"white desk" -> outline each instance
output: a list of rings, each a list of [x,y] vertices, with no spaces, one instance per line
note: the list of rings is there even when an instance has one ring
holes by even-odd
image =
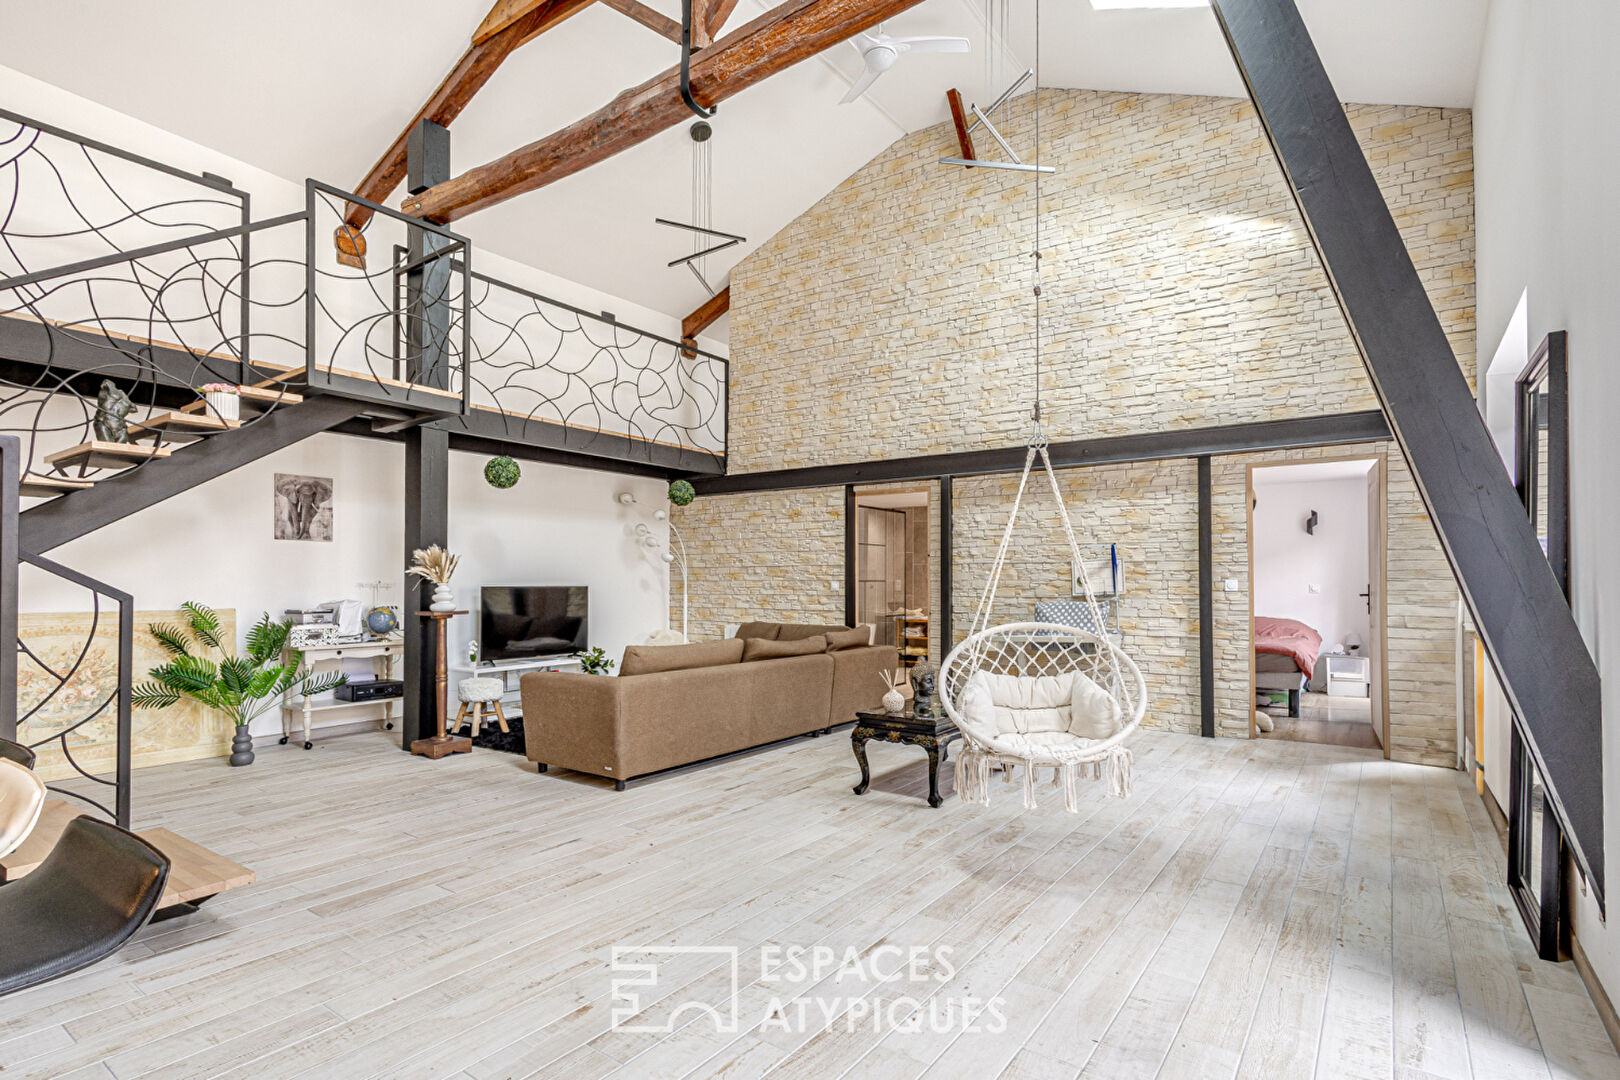
[[[341,668],[343,660],[369,659],[380,681],[393,678],[394,662],[403,652],[403,641],[378,640],[331,646],[312,646],[301,650],[285,649],[283,653],[284,662],[301,655],[311,674],[325,669]],[[291,736],[291,719],[296,714],[301,715],[304,749],[311,749],[311,719],[313,713],[331,710],[381,706],[386,729],[393,729],[397,706],[402,698],[387,698],[355,702],[338,700],[314,704],[308,695],[299,695],[295,686],[285,694],[281,705],[283,733],[281,744],[287,743]]]
[[[450,666],[450,670],[461,677],[500,678],[503,685],[503,698],[519,693],[521,677],[525,673],[539,671],[583,671],[577,656],[570,655],[531,660],[512,660],[473,664],[464,661]]]

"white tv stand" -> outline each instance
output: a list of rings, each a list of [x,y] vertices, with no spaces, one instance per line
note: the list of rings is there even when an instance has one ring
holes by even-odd
[[[548,671],[583,670],[577,657],[570,655],[530,660],[511,660],[488,663],[474,663],[463,662],[451,666],[451,670],[462,676],[500,678],[503,684],[503,697],[519,693],[521,676],[527,672]]]

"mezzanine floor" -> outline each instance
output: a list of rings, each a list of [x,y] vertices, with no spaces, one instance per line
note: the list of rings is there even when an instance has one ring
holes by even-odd
[[[1136,793],[1123,802],[1086,783],[1079,815],[1064,814],[1055,788],[1029,813],[1014,785],[985,810],[955,801],[929,811],[920,751],[872,743],[873,790],[855,798],[856,772],[843,731],[633,786],[622,794],[568,772],[539,777],[519,757],[486,751],[434,763],[400,754],[382,733],[328,739],[312,751],[270,746],[244,771],[211,760],[138,772],[136,825],[166,825],[256,868],[260,881],[186,918],[152,926],[112,962],[0,1001],[0,1067],[7,1078],[332,1078],[867,1077],[1620,1077],[1620,1063],[1573,967],[1535,960],[1502,886],[1503,857],[1496,833],[1462,774],[1386,763],[1365,750],[1274,741],[1213,741],[1146,731],[1137,740]],[[613,947],[653,948],[660,982],[633,988],[647,1009],[626,1022],[669,1032],[614,1029]],[[727,953],[667,951],[664,946],[737,946],[739,1030],[682,1003],[732,1001]],[[812,986],[817,944],[837,965]],[[926,1021],[917,1031],[898,1030],[919,1004]]]

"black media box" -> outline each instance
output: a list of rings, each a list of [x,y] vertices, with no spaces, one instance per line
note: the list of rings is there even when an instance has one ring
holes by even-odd
[[[404,681],[387,681],[379,680],[370,682],[346,683],[337,687],[334,694],[339,701],[360,702],[403,697]]]

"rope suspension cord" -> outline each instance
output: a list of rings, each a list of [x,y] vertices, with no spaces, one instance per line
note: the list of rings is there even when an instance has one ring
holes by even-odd
[[[1041,1],[1035,0],[1035,43],[1034,162],[1036,169],[1034,176],[1034,269],[1033,274],[1034,316],[1034,395],[1033,418],[1035,440],[1044,447],[1045,439],[1041,427],[1041,369],[1042,351],[1041,328],[1042,323],[1041,240],[1041,175],[1039,168],[1041,161],[1041,83],[1040,76],[1041,54]]]

